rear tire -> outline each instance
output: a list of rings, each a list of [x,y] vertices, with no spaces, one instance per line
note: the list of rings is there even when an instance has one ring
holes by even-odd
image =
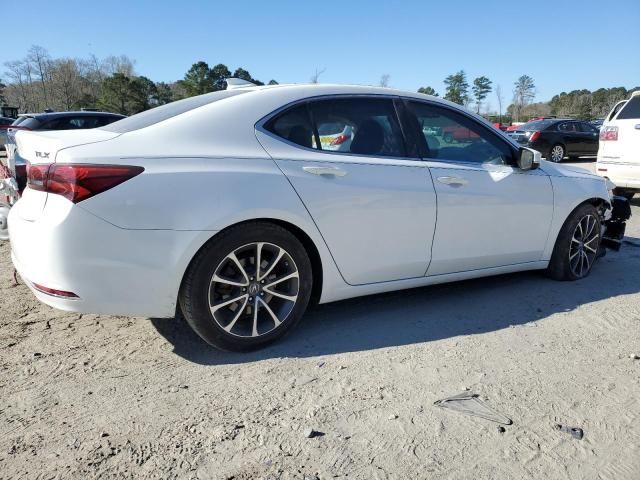
[[[559,163],[563,160],[566,153],[564,146],[560,144],[555,144],[551,149],[548,156],[548,160],[553,161],[551,162]]]
[[[312,289],[312,265],[302,243],[286,229],[268,222],[252,222],[231,227],[217,235],[199,251],[185,274],[179,295],[179,303],[185,318],[194,331],[209,344],[219,349],[229,351],[245,351],[258,348],[276,340],[289,331],[302,317],[308,304]]]
[[[598,253],[601,239],[601,225],[599,211],[592,204],[583,204],[574,210],[569,216],[561,229],[556,241],[550,262],[546,272],[548,276],[559,281],[571,281],[581,279],[589,275],[595,261],[599,257]]]

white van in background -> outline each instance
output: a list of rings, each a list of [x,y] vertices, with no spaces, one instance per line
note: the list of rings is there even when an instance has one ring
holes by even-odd
[[[606,119],[600,131],[596,170],[598,175],[608,178],[616,185],[616,193],[631,199],[635,193],[640,192],[640,91],[634,91],[629,100],[616,104]]]

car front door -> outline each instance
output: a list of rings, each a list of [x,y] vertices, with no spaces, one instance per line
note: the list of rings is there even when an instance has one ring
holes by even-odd
[[[423,277],[428,267],[436,219],[436,199],[433,183],[426,163],[407,153],[393,98],[354,96],[341,96],[314,100],[294,106],[275,116],[257,128],[258,139],[290,181],[318,227],[345,281],[353,285]]]
[[[438,204],[437,221],[428,275],[438,275],[540,261],[546,244],[553,213],[553,194],[550,178],[540,169],[523,171],[514,166],[515,148],[488,127],[473,118],[446,106],[428,102],[408,100],[407,107],[415,116],[426,141],[421,146],[424,159],[429,166],[434,182]],[[437,129],[424,126],[442,128],[466,128],[475,133],[467,142],[447,142],[443,137],[432,134]]]

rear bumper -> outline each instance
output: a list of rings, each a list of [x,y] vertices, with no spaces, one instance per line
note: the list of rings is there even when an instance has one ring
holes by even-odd
[[[9,216],[9,232],[14,266],[38,299],[51,306],[63,310],[84,313],[168,318],[174,316],[178,292],[182,277],[193,255],[213,232],[121,229],[99,218],[59,196],[49,195],[43,215],[33,222],[20,217],[20,200],[11,210]],[[34,283],[56,290],[74,293],[79,298],[66,298],[43,293],[35,289]]]
[[[640,191],[640,157],[634,162],[607,160],[601,160],[599,157],[596,166],[596,173],[600,176],[609,178],[617,187]]]

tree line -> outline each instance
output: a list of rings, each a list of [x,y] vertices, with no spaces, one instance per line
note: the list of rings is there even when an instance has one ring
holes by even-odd
[[[477,113],[481,113],[481,108],[490,93],[494,91],[498,109],[491,109],[489,103],[485,104],[484,115],[500,121],[525,121],[534,116],[544,116],[573,117],[589,120],[604,117],[616,103],[629,97],[632,91],[640,90],[640,86],[628,90],[624,87],[602,88],[592,91],[586,89],[560,93],[547,102],[534,102],[536,91],[534,79],[528,75],[522,75],[514,82],[512,90],[512,100],[503,112],[504,97],[502,88],[499,84],[493,89],[491,80],[485,76],[476,77],[470,87],[465,71],[461,70],[448,76],[444,79],[445,93],[443,98],[466,107],[473,107]],[[440,96],[432,86],[418,88],[418,93]]]
[[[234,77],[241,78],[260,85],[265,83],[252,77],[249,71],[241,67],[231,71],[225,64],[218,64],[211,67],[204,61],[196,62],[185,74],[183,79],[171,83],[155,81],[135,73],[135,61],[124,55],[100,59],[93,55],[86,58],[53,58],[42,46],[32,46],[24,58],[4,63],[4,83],[0,78],[0,103],[18,107],[20,112],[40,112],[49,109],[55,111],[98,109],[130,115],[176,100],[227,88],[225,78]],[[278,83],[272,79],[269,84]]]
[[[265,83],[254,78],[246,68],[239,67],[232,71],[224,64],[210,65],[203,61],[195,62],[180,81],[168,82],[157,82],[135,73],[135,61],[124,55],[99,59],[94,54],[86,58],[53,58],[42,46],[32,46],[24,58],[4,63],[4,84],[0,78],[0,103],[18,107],[20,112],[36,112],[48,109],[56,111],[88,109],[99,109],[130,115],[177,100],[226,88],[226,78],[236,77],[261,85]],[[607,114],[613,105],[640,87],[628,90],[623,87],[601,88],[594,91],[580,90],[560,93],[547,102],[535,102],[536,90],[534,79],[528,75],[522,75],[515,80],[511,90],[511,100],[505,104],[505,91],[484,75],[475,78],[470,83],[463,69],[444,78],[445,90],[443,98],[459,104],[498,121],[524,121],[533,116],[548,115],[569,116],[587,119],[600,118]],[[418,89],[418,93],[439,96],[438,92],[430,85]],[[316,70],[310,81],[317,84],[319,77],[326,69]],[[389,84],[390,74],[381,76],[379,85],[385,87]],[[494,97],[498,108],[490,104]],[[268,84],[278,84],[273,78]]]

